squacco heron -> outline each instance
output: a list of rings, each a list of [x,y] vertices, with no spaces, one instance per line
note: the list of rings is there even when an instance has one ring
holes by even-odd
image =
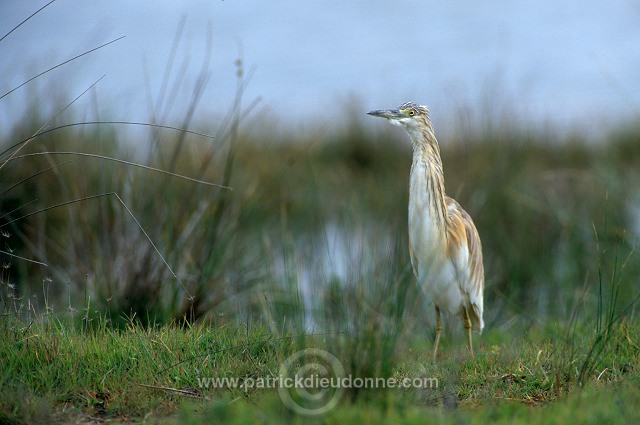
[[[398,109],[372,111],[367,114],[388,119],[390,123],[404,128],[410,137],[413,150],[413,158],[410,175],[409,202],[408,210],[409,252],[414,273],[427,298],[434,303],[436,315],[436,332],[433,356],[436,360],[442,328],[441,310],[460,317],[466,330],[469,350],[473,357],[472,329],[481,333],[484,326],[483,313],[484,274],[481,241],[472,219],[459,203],[445,194],[443,169],[439,146],[436,138],[427,107],[410,102],[400,105]]]

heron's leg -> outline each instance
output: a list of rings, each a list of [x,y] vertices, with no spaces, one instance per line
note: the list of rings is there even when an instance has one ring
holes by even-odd
[[[436,333],[434,349],[433,354],[433,360],[435,361],[437,356],[437,352],[440,338],[443,327],[442,324],[440,311],[439,307],[435,306],[436,316]]]
[[[469,316],[468,311],[466,307],[464,307],[464,326],[466,330],[467,334],[468,342],[468,347],[470,351],[472,357],[474,357],[474,355],[472,343],[471,322]]]

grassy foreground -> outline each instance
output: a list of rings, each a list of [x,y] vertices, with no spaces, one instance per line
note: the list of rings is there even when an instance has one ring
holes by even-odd
[[[636,303],[640,260],[637,254],[637,192],[640,131],[620,131],[598,146],[565,139],[563,143],[509,129],[480,131],[441,141],[448,193],[461,201],[477,222],[485,253],[485,334],[475,337],[477,358],[468,358],[457,320],[446,320],[440,359],[432,362],[433,310],[423,304],[409,266],[406,235],[407,176],[411,156],[406,141],[396,133],[370,133],[355,126],[315,141],[308,137],[279,138],[267,130],[260,141],[232,126],[213,141],[191,140],[186,133],[156,135],[141,165],[232,186],[233,191],[209,187],[105,159],[136,157],[119,134],[96,129],[85,133],[62,129],[38,136],[20,152],[27,157],[4,159],[1,234],[3,267],[0,271],[0,423],[100,422],[249,423],[569,423],[634,423],[640,419],[640,325]],[[290,375],[350,378],[352,385],[279,389],[273,382]],[[362,388],[353,382],[370,378],[412,383],[404,388]],[[8,141],[25,140],[30,132],[17,128]],[[238,379],[234,384],[212,385],[214,378]],[[85,161],[79,152],[104,156]],[[71,151],[69,163],[57,154]]]
[[[0,131],[0,424],[138,422],[190,424],[510,423],[640,423],[640,319],[637,314],[640,220],[640,130],[636,122],[613,129],[596,141],[519,128],[510,113],[506,122],[463,115],[457,132],[440,137],[447,190],[473,216],[482,239],[486,274],[484,335],[475,337],[476,359],[466,354],[458,320],[446,320],[439,360],[432,362],[433,314],[416,287],[408,260],[406,218],[410,146],[403,134],[382,124],[371,124],[362,107],[351,108],[349,124],[338,129],[325,125],[303,131],[283,130],[271,121],[255,120],[241,100],[247,82],[241,60],[237,61],[237,97],[226,116],[194,119],[204,86],[197,84],[181,127],[203,132],[99,118],[98,110],[63,113],[75,103],[52,99],[49,91],[31,96],[35,103],[12,127]],[[150,123],[172,115],[172,97],[160,92]],[[334,380],[328,387],[313,380],[295,388],[281,384],[296,377]],[[3,98],[0,107],[13,107]]]
[[[458,339],[444,345],[445,356],[434,363],[427,357],[429,343],[420,338],[401,355],[391,374],[396,379],[430,377],[438,380],[428,388],[347,389],[337,396],[337,405],[318,416],[306,416],[284,404],[277,388],[257,388],[259,378],[279,376],[286,361],[301,347],[299,336],[275,337],[262,327],[205,324],[184,328],[168,325],[144,328],[133,324],[123,330],[112,330],[103,323],[89,328],[58,320],[25,323],[9,320],[0,325],[0,357],[4,360],[0,375],[0,423],[33,423],[91,421],[134,422],[144,420],[183,423],[381,423],[559,423],[636,423],[640,418],[640,339],[637,320],[624,320],[610,329],[606,344],[584,376],[580,376],[590,350],[597,345],[597,337],[587,330],[532,329],[520,339],[513,340],[498,330],[490,330],[477,340],[480,348],[475,359],[470,359]],[[252,388],[214,388],[202,379],[239,377],[241,382],[251,382]],[[307,335],[303,345],[330,351],[329,335]],[[346,370],[349,359],[337,357]]]
[[[212,142],[184,132],[154,134],[146,157],[115,132],[61,128],[30,139],[28,130],[17,127],[9,137],[2,165],[0,305],[0,423],[168,421],[178,423],[461,423],[490,421],[500,423],[633,423],[639,419],[640,389],[640,324],[636,304],[640,259],[637,254],[639,130],[619,131],[597,146],[570,140],[559,141],[510,129],[478,131],[441,141],[448,193],[460,201],[476,220],[485,252],[485,334],[475,338],[477,357],[471,360],[465,350],[458,320],[446,320],[440,359],[430,360],[434,313],[422,300],[408,262],[406,216],[409,146],[399,134],[382,131],[371,134],[358,124],[317,140],[295,133],[282,138],[267,130],[259,140],[239,128],[239,111]],[[351,385],[282,387],[277,379],[298,376],[351,379]],[[233,190],[196,184],[167,172],[232,186]],[[355,385],[356,380],[383,379],[374,388]],[[238,379],[234,383],[212,384],[215,378]],[[145,168],[115,161],[132,158]],[[412,384],[391,389],[390,380]],[[19,145],[21,157],[12,154]]]

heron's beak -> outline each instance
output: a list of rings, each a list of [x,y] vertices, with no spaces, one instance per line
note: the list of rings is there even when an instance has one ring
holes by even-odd
[[[400,110],[394,109],[396,110],[376,110],[368,112],[369,115],[385,118],[398,120],[405,117],[405,113],[404,115]]]

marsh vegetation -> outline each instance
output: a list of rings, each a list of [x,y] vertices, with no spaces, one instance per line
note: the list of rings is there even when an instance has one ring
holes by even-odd
[[[296,357],[300,353],[330,353],[328,368],[354,378],[436,378],[438,388],[346,388],[335,407],[312,419],[320,423],[406,423],[480,421],[539,423],[589,422],[627,423],[638,419],[640,348],[637,302],[640,259],[636,250],[640,231],[640,129],[635,122],[608,132],[600,141],[521,128],[506,121],[461,120],[459,131],[440,137],[446,188],[473,217],[483,242],[485,261],[485,333],[476,336],[477,358],[468,357],[458,320],[445,320],[441,360],[432,363],[429,354],[434,334],[434,314],[415,285],[409,261],[406,222],[410,147],[402,133],[370,120],[359,105],[343,105],[350,124],[337,128],[321,124],[301,132],[282,128],[255,117],[252,105],[242,107],[243,75],[238,73],[238,97],[226,116],[212,123],[182,119],[190,130],[167,127],[125,124],[103,118],[90,123],[78,116],[51,117],[74,103],[55,100],[29,109],[23,119],[0,134],[0,256],[0,339],[0,423],[28,423],[78,419],[139,421],[146,417],[182,423],[204,423],[212,418],[227,423],[307,422],[308,418],[284,405],[278,389],[205,387],[205,377],[239,377],[243,383],[280,375],[284,365],[299,367],[320,361]]]

